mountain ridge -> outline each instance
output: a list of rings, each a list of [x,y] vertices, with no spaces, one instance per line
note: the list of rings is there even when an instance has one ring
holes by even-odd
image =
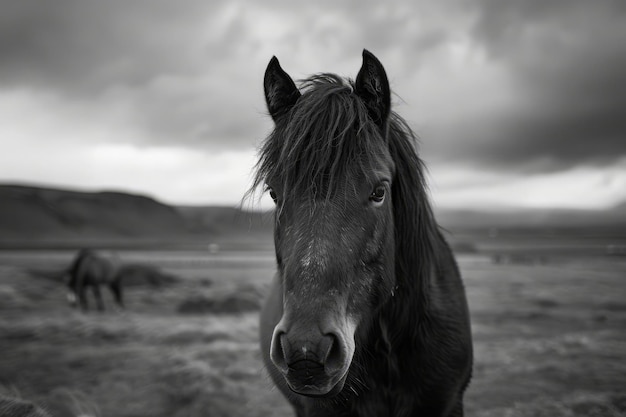
[[[271,212],[247,211],[235,206],[181,206],[165,204],[149,196],[109,190],[92,192],[26,185],[0,184],[0,239],[22,239],[27,240],[49,238],[115,238],[126,239],[141,238],[184,239],[196,237],[222,235],[242,235],[248,233],[270,233],[272,227]],[[505,211],[491,211],[437,208],[435,212],[438,221],[444,228],[459,229],[516,228],[599,228],[622,231],[626,230],[626,201],[608,210],[528,209],[513,209]]]

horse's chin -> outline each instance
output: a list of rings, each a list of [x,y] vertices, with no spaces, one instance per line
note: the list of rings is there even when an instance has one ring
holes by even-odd
[[[331,398],[335,396],[343,390],[347,377],[348,372],[342,377],[334,384],[330,383],[325,386],[307,385],[302,386],[298,386],[287,381],[287,384],[290,390],[296,394],[308,397],[315,398]]]

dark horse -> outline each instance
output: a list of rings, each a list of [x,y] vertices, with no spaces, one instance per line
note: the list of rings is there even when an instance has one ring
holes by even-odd
[[[88,309],[88,305],[86,293],[87,287],[91,287],[99,310],[104,311],[104,305],[100,291],[100,285],[108,285],[118,305],[123,308],[122,289],[120,269],[117,261],[89,249],[82,249],[78,253],[68,271],[69,276],[68,285],[69,291],[68,296],[68,300],[73,307],[79,302],[82,309],[86,311]]]
[[[269,62],[264,79],[265,101],[276,126],[262,146],[254,187],[265,185],[276,204],[274,232],[277,272],[269,298],[261,314],[261,343],[264,360],[274,382],[293,405],[298,416],[463,416],[463,395],[471,377],[472,345],[468,307],[457,264],[433,217],[427,195],[422,164],[415,150],[415,137],[405,121],[390,110],[390,90],[385,70],[376,57],[364,50],[363,64],[354,82],[331,74],[319,74],[304,81],[300,91],[275,57]]]

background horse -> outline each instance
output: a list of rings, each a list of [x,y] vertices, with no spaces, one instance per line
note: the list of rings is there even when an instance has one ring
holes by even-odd
[[[390,89],[383,65],[370,53],[364,50],[362,66],[354,82],[329,73],[305,79],[301,92],[274,57],[269,63],[264,78],[265,101],[276,126],[262,146],[254,188],[265,184],[276,204],[274,232],[277,270],[271,293],[261,314],[261,343],[264,360],[275,383],[293,405],[298,416],[463,416],[463,394],[471,378],[472,346],[468,307],[457,264],[433,217],[426,192],[422,164],[415,149],[415,136],[402,118],[390,111]]]
[[[91,287],[97,303],[97,308],[101,311],[105,310],[100,289],[100,285],[108,285],[112,293],[117,304],[123,309],[123,300],[120,268],[118,260],[113,256],[106,256],[89,249],[81,249],[75,258],[68,272],[69,274],[68,289],[69,287],[68,300],[71,306],[76,306],[78,301],[84,311],[88,310],[88,303],[86,293],[87,287]]]

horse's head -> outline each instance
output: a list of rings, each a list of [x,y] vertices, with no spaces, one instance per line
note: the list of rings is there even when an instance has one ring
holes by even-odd
[[[79,280],[78,275],[79,267],[88,257],[92,256],[92,250],[83,248],[77,254],[69,268],[63,272],[62,282],[65,284],[67,289],[66,296],[68,303],[71,307],[78,307],[78,284]]]
[[[391,194],[395,168],[387,143],[387,128],[390,111],[390,92],[387,77],[381,63],[368,51],[363,52],[363,64],[354,83],[349,83],[331,74],[319,75],[305,81],[302,94],[274,57],[269,64],[264,79],[265,96],[269,112],[275,123],[275,128],[264,144],[258,166],[257,185],[264,182],[276,204],[274,237],[279,278],[282,290],[283,317],[274,329],[271,345],[271,359],[293,392],[309,396],[333,396],[343,389],[360,335],[364,334],[377,306],[392,295],[395,284],[394,263],[394,227]]]
[[[62,280],[66,287],[66,297],[68,304],[72,307],[76,307],[78,303],[78,298],[76,293],[75,282],[73,278],[70,269],[63,274]]]

